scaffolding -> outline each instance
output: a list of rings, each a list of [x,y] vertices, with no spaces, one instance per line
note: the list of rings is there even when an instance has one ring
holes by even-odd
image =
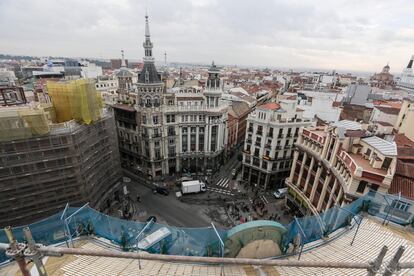
[[[63,82],[47,82],[47,87],[48,93],[51,98],[56,111],[56,118],[59,123],[65,122],[74,119],[81,123],[90,124],[100,119],[102,115],[102,111],[103,103],[100,95],[96,90],[94,80],[90,79],[80,79],[76,80]]]
[[[54,117],[54,113],[53,106],[49,104],[44,104],[33,107],[29,106],[19,107],[9,107],[0,109],[0,142],[29,138],[48,134],[50,131],[50,125]]]

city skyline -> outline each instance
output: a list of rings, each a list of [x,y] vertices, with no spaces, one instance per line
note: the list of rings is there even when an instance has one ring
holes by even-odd
[[[142,55],[141,45],[143,38],[142,34],[144,29],[143,18],[147,10],[150,17],[156,50],[154,54],[156,60],[163,61],[165,51],[169,60],[176,62],[209,63],[214,60],[221,64],[234,64],[240,66],[261,66],[293,68],[317,68],[331,70],[379,71],[389,61],[392,72],[399,73],[406,65],[407,58],[413,53],[410,47],[414,31],[409,12],[404,7],[408,1],[399,1],[391,3],[383,1],[366,1],[358,4],[358,11],[355,7],[356,1],[337,2],[333,4],[325,1],[319,1],[308,4],[297,2],[266,1],[260,5],[248,2],[188,1],[169,2],[157,1],[150,3],[135,3],[131,1],[108,1],[87,3],[73,1],[65,3],[58,3],[46,1],[33,2],[27,1],[4,1],[0,4],[1,24],[9,26],[0,31],[3,38],[0,44],[0,52],[7,54],[45,56],[75,56],[103,58],[107,59],[120,57],[120,49],[124,49],[128,59],[140,59]]]

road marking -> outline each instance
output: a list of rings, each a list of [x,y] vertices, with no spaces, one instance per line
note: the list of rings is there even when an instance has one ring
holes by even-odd
[[[215,192],[227,195],[234,196],[234,194],[227,190],[220,189],[216,188],[212,188],[208,187],[207,190],[214,192]]]
[[[218,186],[220,186],[221,182],[226,179],[222,178],[215,184]]]
[[[221,187],[228,187],[229,186],[228,183],[230,179],[224,179],[226,180],[219,185]]]
[[[270,203],[269,202],[265,196],[263,195],[260,196],[260,197],[262,201],[266,204]]]

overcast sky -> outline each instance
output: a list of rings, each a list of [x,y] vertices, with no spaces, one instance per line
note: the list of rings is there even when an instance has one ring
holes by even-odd
[[[379,71],[389,61],[392,73],[400,73],[414,52],[414,0],[295,0],[281,1],[259,0],[162,0],[64,0],[0,0],[0,53],[28,55],[112,58],[120,56],[120,50],[125,49],[126,58],[141,59],[143,54],[145,11],[149,12],[151,37],[154,44],[154,53],[157,60],[162,60],[165,50],[169,61],[208,63],[214,59],[217,64],[229,64],[296,68],[301,67],[328,69],[344,69],[366,71]]]

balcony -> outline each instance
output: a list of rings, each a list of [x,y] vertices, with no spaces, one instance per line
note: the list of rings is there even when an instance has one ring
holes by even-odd
[[[178,106],[174,105],[172,106],[163,106],[161,107],[163,111],[168,112],[192,112],[190,111],[199,112],[219,113],[222,113],[226,111],[227,107],[225,106],[212,107],[208,107],[205,105],[188,105]]]
[[[261,135],[259,136],[263,135],[263,132],[262,131],[258,131],[257,130],[256,135]]]
[[[292,133],[287,133],[286,137],[292,137]]]
[[[269,155],[264,155],[263,154],[262,159],[269,161],[275,161],[276,160],[273,156],[273,158]]]
[[[271,144],[267,143],[266,145],[265,143],[265,148],[271,149]]]
[[[152,138],[158,138],[163,136],[159,133],[158,134],[154,134],[153,133]]]
[[[250,150],[243,150],[242,152],[247,154],[251,154]]]
[[[276,150],[281,150],[283,148],[279,145],[277,145],[276,148]]]
[[[255,143],[255,147],[256,146],[260,147],[261,146],[261,142],[256,141]]]
[[[247,138],[249,139],[246,139],[246,143],[252,143],[252,139],[251,138]]]
[[[342,161],[350,172],[356,176],[361,178],[365,178],[369,182],[388,187],[390,185],[392,178],[392,174],[391,170],[373,168],[368,160],[367,160],[361,155],[350,153],[340,150],[337,155],[338,159]]]
[[[279,134],[278,137],[279,138],[283,138],[285,136],[283,134]]]
[[[249,127],[247,131],[249,132],[253,132],[253,128],[251,128]]]
[[[273,138],[273,133],[269,133],[271,132],[267,133],[267,137],[272,138]]]
[[[170,131],[169,133],[168,131],[168,136],[175,136],[176,134],[176,132],[174,131]]]
[[[309,138],[318,143],[323,145],[325,142],[326,137],[324,136],[326,135],[324,131],[322,130],[308,131],[310,130],[304,129],[302,133],[303,133],[303,136],[305,136]]]

